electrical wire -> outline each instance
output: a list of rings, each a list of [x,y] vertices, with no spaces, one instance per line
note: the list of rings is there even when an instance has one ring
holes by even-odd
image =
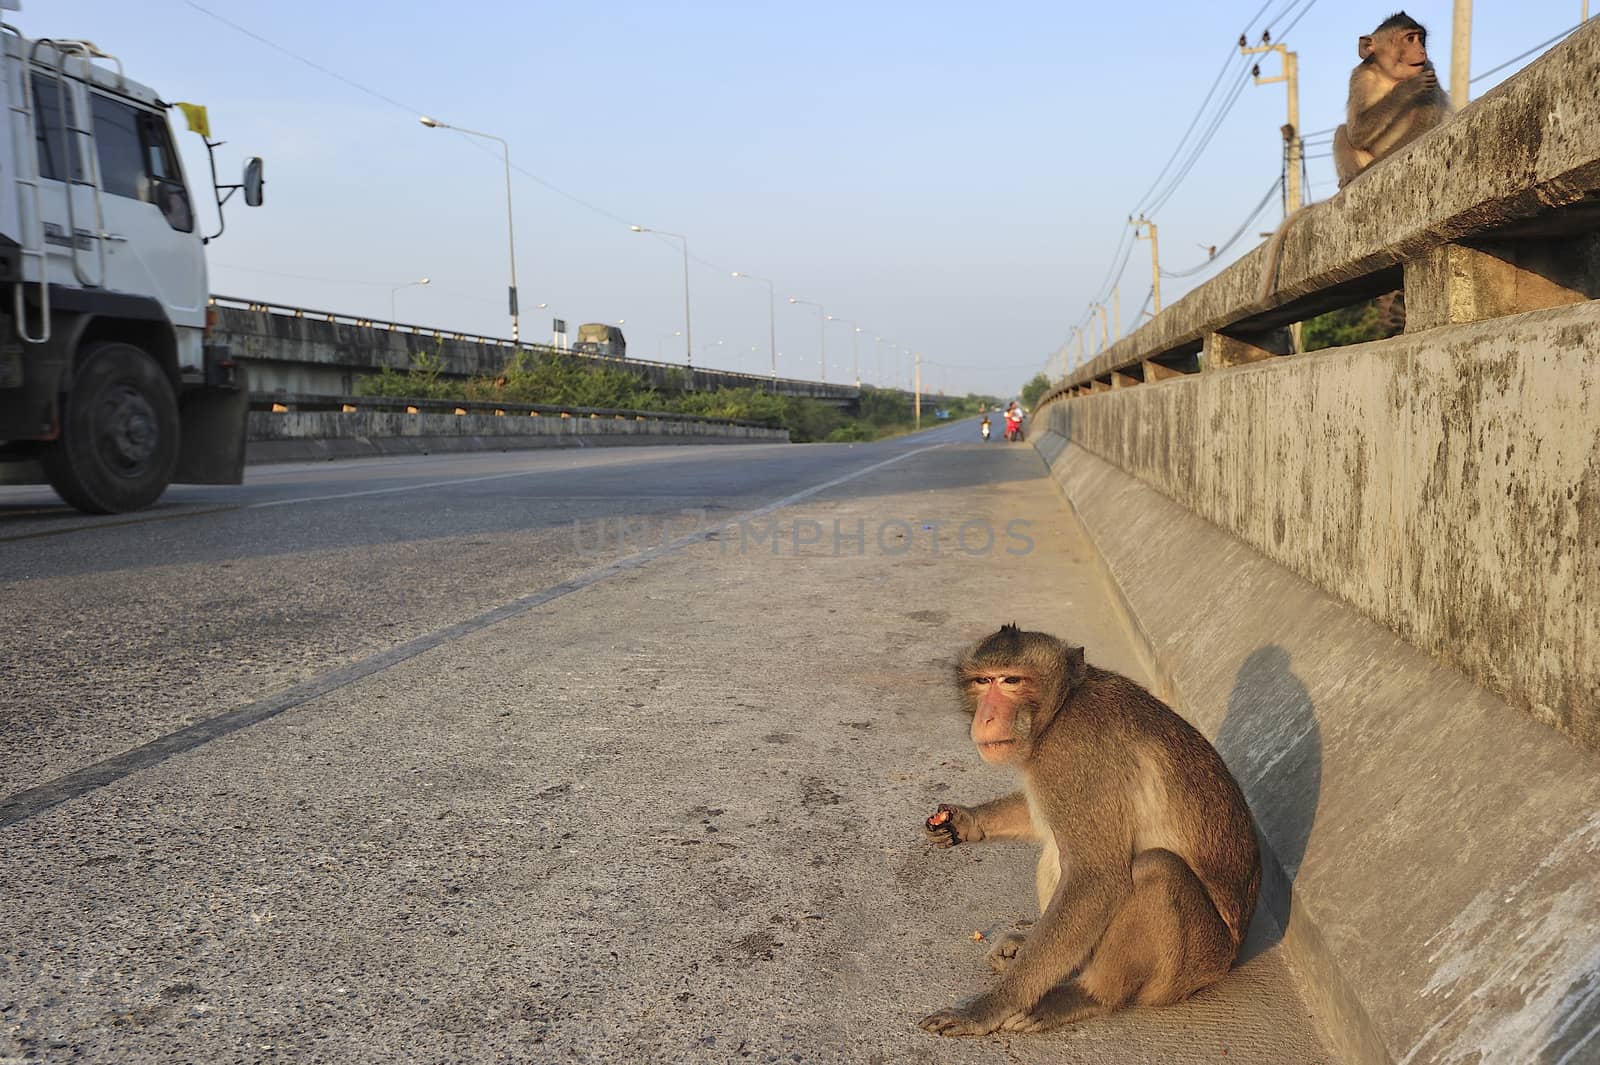
[[[1282,181],[1281,177],[1274,180],[1256,206],[1228,239],[1217,247],[1216,253],[1195,267],[1180,271],[1161,271],[1161,276],[1176,279],[1192,276],[1216,264],[1218,259],[1228,251],[1241,239],[1270,202],[1273,195],[1281,187]]]
[[[1305,7],[1295,17],[1279,34],[1279,39],[1280,43],[1284,40],[1298,23],[1313,6],[1315,6],[1316,0],[1308,0]]]
[[[425,112],[348,77],[303,56],[192,0],[182,0],[187,6],[246,36],[259,43],[415,118]],[[552,192],[599,215],[623,224],[631,224],[625,218],[563,189],[537,174],[515,163],[511,163],[510,168]],[[466,134],[458,134],[482,151],[499,159],[499,154]]]
[[[1156,201],[1147,208],[1147,213],[1155,214],[1168,202],[1194,168],[1251,80],[1250,67],[1242,64],[1235,84],[1230,95],[1215,115],[1205,133],[1196,144],[1185,164],[1171,180]],[[1248,65],[1248,57],[1242,57]]]
[[[1521,54],[1469,79],[1469,84],[1475,83],[1501,71],[1553,44],[1560,41],[1582,27],[1583,23],[1577,24]]]
[[[1173,151],[1130,213],[1152,214],[1165,204],[1194,166],[1241,93],[1244,85],[1244,64],[1234,45],[1230,44],[1227,57]],[[1093,317],[1092,305],[1103,301],[1120,280],[1134,244],[1131,230],[1124,230],[1110,257],[1110,264],[1088,309],[1075,325],[1081,326]],[[1219,87],[1235,64],[1238,81],[1200,139],[1192,144],[1178,175],[1162,187],[1173,164],[1184,152],[1196,127],[1201,123]],[[1241,36],[1247,36],[1273,1],[1266,0],[1244,26]],[[1302,0],[1289,0],[1278,18]],[[1151,198],[1158,188],[1162,189],[1154,202]]]

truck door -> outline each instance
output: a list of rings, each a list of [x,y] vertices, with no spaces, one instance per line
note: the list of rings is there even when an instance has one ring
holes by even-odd
[[[102,191],[101,204],[107,253],[105,287],[110,290],[159,299],[175,325],[202,326],[208,297],[201,238],[195,211],[164,114],[92,89],[88,94]]]

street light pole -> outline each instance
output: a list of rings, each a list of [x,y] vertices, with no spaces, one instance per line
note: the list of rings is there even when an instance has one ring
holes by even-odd
[[[686,366],[692,371],[692,342],[691,331],[689,265],[686,236],[632,224],[629,229],[637,233],[654,233],[678,239],[682,243],[685,316],[684,330],[686,357]],[[692,388],[692,378],[690,383]]]
[[[771,363],[771,373],[774,383],[774,390],[777,376],[775,337],[775,284],[770,280],[734,270],[731,275],[736,278],[745,278],[758,281],[766,285],[769,290],[769,351]]]
[[[512,203],[511,170],[509,160],[509,145],[504,139],[495,135],[448,124],[425,116],[420,116],[419,121],[428,128],[451,129],[463,134],[499,141],[502,147],[505,170],[508,226],[508,240],[510,267],[509,308],[512,326],[512,342],[515,347],[519,341],[519,316],[516,275],[514,229]]]
[[[858,342],[857,335],[862,331],[860,326],[855,321],[836,316],[828,315],[826,320],[843,322],[851,327],[852,331],[853,372],[856,386],[859,390],[860,384]]]
[[[423,278],[397,286],[391,287],[391,323],[396,319],[396,296],[399,291],[409,287],[430,285],[430,277],[422,277]]]
[[[827,317],[824,307],[819,303],[794,297],[790,297],[788,301],[791,304],[803,304],[817,307],[819,318],[819,365],[821,382],[826,383],[825,328]]]
[[[914,399],[914,428],[920,431],[921,407],[921,352],[914,352],[914,377],[913,381]]]

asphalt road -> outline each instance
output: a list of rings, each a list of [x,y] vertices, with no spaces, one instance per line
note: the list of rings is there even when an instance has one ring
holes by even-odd
[[[175,488],[155,510],[108,520],[76,516],[42,490],[0,487],[0,1060],[245,1061],[1325,1062],[1287,962],[1262,928],[1229,980],[1177,1008],[1131,1012],[1048,1035],[947,1041],[919,1031],[916,1018],[982,987],[986,943],[1030,915],[1032,854],[1020,846],[933,851],[919,825],[938,801],[978,802],[1011,786],[972,753],[946,677],[955,650],[1006,620],[1073,636],[1096,662],[1145,679],[1090,548],[1030,447],[978,442],[975,421],[878,444],[536,451],[252,468],[241,488]]]

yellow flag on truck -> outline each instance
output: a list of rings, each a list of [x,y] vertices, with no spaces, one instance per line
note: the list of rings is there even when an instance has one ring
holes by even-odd
[[[189,130],[198,133],[205,139],[209,141],[211,136],[207,111],[205,106],[191,103],[178,102],[173,105],[182,111],[186,118]]]

